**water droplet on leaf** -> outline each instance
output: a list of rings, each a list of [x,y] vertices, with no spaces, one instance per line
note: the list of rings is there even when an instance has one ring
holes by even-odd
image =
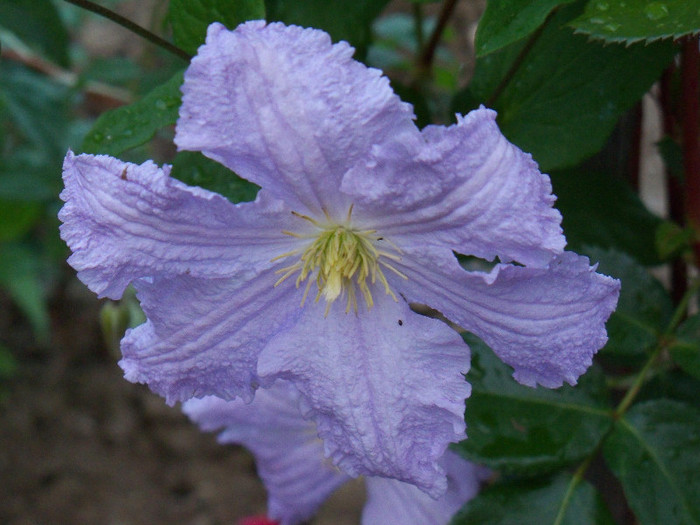
[[[155,103],[155,105],[157,109],[162,111],[167,109],[168,105],[167,104],[164,100],[160,99],[158,99]]]
[[[647,18],[651,20],[657,20],[665,17],[669,15],[668,7],[664,3],[660,2],[651,2],[644,8],[644,12]]]
[[[99,132],[95,132],[92,136],[92,140],[97,143],[103,142],[104,138],[103,134]]]
[[[596,5],[597,9],[602,11],[606,11],[609,9],[609,5],[608,3],[603,1],[604,2],[598,2]]]

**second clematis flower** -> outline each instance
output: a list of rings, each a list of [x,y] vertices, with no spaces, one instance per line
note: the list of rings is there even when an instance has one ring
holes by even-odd
[[[223,444],[240,444],[248,448],[255,457],[258,472],[268,491],[268,510],[270,517],[280,521],[280,525],[293,525],[312,519],[325,499],[351,478],[323,460],[323,447],[316,435],[314,423],[302,418],[298,408],[299,392],[289,383],[278,381],[270,388],[259,391],[252,403],[246,405],[239,400],[226,401],[213,397],[188,400],[183,405],[183,411],[205,431],[220,431],[219,442]],[[461,506],[477,494],[481,483],[491,475],[487,469],[468,462],[449,449],[440,461],[447,471],[448,489],[440,499],[433,499],[413,486],[393,479],[370,477],[364,479],[368,497],[362,515],[362,525],[446,525]]]
[[[548,177],[540,173],[533,159],[506,140],[495,123],[495,112],[483,108],[461,117],[451,126],[415,127],[411,106],[400,101],[381,73],[352,59],[353,48],[343,42],[334,45],[323,31],[254,21],[230,31],[219,24],[210,25],[206,41],[186,72],[175,141],[179,149],[199,151],[262,187],[255,201],[234,205],[220,195],[170,179],[168,166],[127,164],[111,157],[68,154],[65,160],[61,235],[74,253],[69,260],[81,280],[101,297],[119,298],[127,285],[133,282],[148,320],[123,338],[121,365],[128,380],[145,383],[172,403],[206,395],[251,401],[256,389],[286,379],[300,391],[303,414],[315,420],[327,456],[348,475],[378,475],[412,483],[436,498],[446,491],[446,475],[439,462],[449,443],[465,438],[464,401],[470,391],[463,375],[469,369],[469,350],[459,335],[443,322],[414,313],[411,303],[431,306],[453,322],[481,337],[514,371],[515,379],[527,385],[553,387],[576,382],[606,339],[605,322],[616,305],[620,282],[596,273],[587,258],[563,251],[565,244]],[[489,272],[465,270],[454,252],[498,262]]]

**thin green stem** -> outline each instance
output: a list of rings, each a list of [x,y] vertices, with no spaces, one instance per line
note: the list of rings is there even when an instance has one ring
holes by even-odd
[[[697,280],[691,285],[682,298],[677,307],[663,334],[659,337],[656,347],[642,369],[637,376],[634,382],[618,405],[614,412],[614,418],[617,419],[621,418],[629,408],[641,389],[649,373],[653,368],[662,351],[666,349],[671,336],[675,330],[684,318],[687,311],[688,305],[700,288],[700,280]]]
[[[579,466],[574,473],[571,480],[558,511],[557,515],[552,525],[561,525],[565,517],[568,504],[572,497],[575,489],[583,479],[587,470],[600,449],[600,443],[596,450],[588,456]]]
[[[423,23],[424,21],[422,3],[414,3],[412,7],[416,39],[417,43],[417,48],[419,55],[423,53],[424,40]]]
[[[622,418],[637,396],[649,374],[661,354],[667,347],[673,333],[684,318],[689,303],[700,288],[700,279],[697,279],[689,288],[680,301],[664,333],[659,337],[656,347],[642,369],[636,377],[634,382],[614,411],[612,415],[615,420]],[[568,503],[572,496],[575,489],[584,477],[593,460],[599,453],[605,441],[611,432],[612,427],[602,438],[593,452],[586,457],[577,468],[573,476],[558,512],[553,525],[561,525],[565,517]]]
[[[67,2],[99,15],[110,20],[156,45],[186,61],[190,61],[192,57],[189,53],[162,38],[141,26],[118,14],[89,0],[64,0]]]

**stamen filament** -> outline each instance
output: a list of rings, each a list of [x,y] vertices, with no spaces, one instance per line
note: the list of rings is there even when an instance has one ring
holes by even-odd
[[[332,303],[343,294],[347,295],[345,312],[358,311],[356,288],[358,288],[368,309],[372,308],[374,301],[370,287],[380,282],[386,294],[397,300],[381,268],[387,268],[402,278],[408,277],[387,261],[397,262],[401,261],[401,250],[390,240],[376,235],[376,229],[356,230],[350,225],[353,211],[353,204],[348,210],[344,224],[335,224],[327,210],[322,208],[327,222],[324,224],[309,216],[292,211],[293,216],[309,222],[320,231],[302,234],[285,230],[281,233],[299,239],[312,239],[306,247],[292,250],[273,258],[271,262],[301,254],[295,263],[274,271],[282,275],[273,286],[278,286],[292,275],[298,272],[295,285],[298,289],[302,282],[306,281],[301,301],[301,308],[305,304],[313,281],[318,288],[314,302],[318,302],[323,295],[327,302],[324,316],[328,314]],[[391,250],[376,247],[378,241],[385,241]]]

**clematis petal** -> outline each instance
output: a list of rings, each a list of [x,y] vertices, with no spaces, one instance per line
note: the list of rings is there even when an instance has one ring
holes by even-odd
[[[381,233],[398,245],[431,245],[490,260],[497,256],[504,262],[515,260],[523,264],[543,266],[566,246],[560,225],[561,215],[552,206],[555,200],[549,178],[540,172],[531,157],[507,141],[495,122],[496,112],[481,107],[464,117],[458,116],[457,124],[449,127],[431,126],[424,129],[421,137],[401,136],[393,142],[375,147],[365,163],[360,163],[346,174],[341,187],[352,199],[359,214],[364,214],[381,226]]]
[[[209,28],[205,45],[201,47],[185,74],[182,105],[174,139],[180,149],[200,151],[246,178],[269,190],[300,212],[306,209],[319,215],[323,209],[332,214],[345,214],[349,203],[338,190],[342,175],[355,163],[367,155],[372,145],[403,131],[419,134],[412,121],[412,108],[393,94],[388,81],[379,70],[371,69],[352,59],[353,49],[345,41],[332,45],[328,33],[317,30],[253,20],[241,25],[233,32],[218,24],[212,24]]]
[[[151,162],[140,165],[129,164],[107,156],[78,155],[69,152],[64,160],[63,173],[65,188],[60,196],[66,203],[60,212],[61,235],[73,252],[68,261],[78,272],[79,278],[98,295],[118,299],[129,282],[139,278],[158,275],[162,278],[185,274],[197,277],[224,277],[247,272],[251,275],[269,267],[272,258],[287,250],[291,239],[281,234],[291,214],[281,202],[262,193],[256,202],[234,205],[219,195],[196,187],[189,187],[169,177],[169,167],[159,168]]]
[[[169,404],[211,394],[226,399],[240,396],[249,401],[257,384],[256,363],[259,352],[277,333],[297,321],[300,316],[299,296],[295,287],[272,287],[278,276],[270,269],[249,281],[238,277],[223,279],[203,279],[185,275],[174,278],[160,278],[136,281],[136,286],[141,305],[148,318],[146,323],[126,333],[121,346],[123,358],[119,363],[129,381],[148,384],[153,391],[165,397]]]
[[[621,282],[597,273],[586,258],[567,251],[554,258],[546,268],[533,268],[510,265],[497,265],[490,274],[463,271],[454,257],[446,258],[416,250],[404,257],[400,268],[409,279],[397,283],[396,287],[411,302],[426,304],[440,311],[449,319],[482,338],[503,361],[514,368],[514,378],[529,387],[538,384],[552,388],[561,386],[564,380],[572,386],[591,364],[593,355],[607,342],[605,323],[617,304]]]
[[[183,404],[183,411],[205,431],[223,430],[219,435],[219,442],[245,445],[254,455],[258,471],[268,491],[268,515],[286,525],[302,522],[312,517],[327,497],[350,478],[329,464],[323,462],[323,445],[316,435],[314,422],[302,419],[298,406],[298,391],[289,383],[277,382],[269,389],[260,389],[250,405],[238,400],[228,402],[214,397],[190,400]]]
[[[446,493],[438,499],[434,499],[419,490],[415,486],[392,479],[373,477],[366,478],[367,499],[362,516],[362,525],[380,525],[394,523],[405,525],[446,525],[458,510],[478,493],[481,483],[487,476],[486,469],[470,463],[451,451],[447,451],[441,461],[448,474],[448,488]]]
[[[307,304],[298,323],[272,340],[259,357],[258,372],[263,382],[279,378],[292,381],[303,394],[302,411],[316,420],[320,437],[324,440],[327,456],[344,471],[352,475],[381,475],[412,483],[433,496],[438,496],[446,490],[445,473],[437,463],[448,445],[464,435],[464,401],[470,390],[462,375],[468,371],[469,350],[457,334],[443,323],[413,313],[404,301],[395,302],[387,295],[377,294],[373,310],[346,313],[341,300],[334,303],[324,318],[325,303]]]

